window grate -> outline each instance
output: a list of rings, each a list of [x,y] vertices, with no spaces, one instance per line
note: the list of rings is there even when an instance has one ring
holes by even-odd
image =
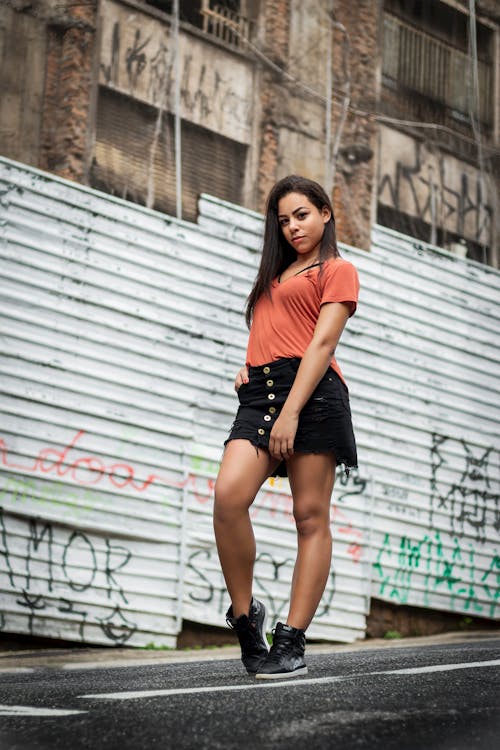
[[[384,25],[383,74],[386,78],[402,87],[418,93],[428,98],[445,105],[455,115],[462,119],[469,114],[471,97],[474,104],[474,114],[486,125],[492,125],[492,65],[482,60],[478,60],[479,96],[473,98],[469,70],[469,57],[463,51],[405,23],[399,19],[389,14],[384,15]],[[479,99],[479,112],[477,104]]]
[[[210,0],[203,0],[202,5],[201,12],[203,19],[203,23],[202,27],[205,32],[214,36],[227,44],[237,48],[244,48],[246,39],[250,37],[250,21],[243,16],[226,6],[219,3],[215,3]]]

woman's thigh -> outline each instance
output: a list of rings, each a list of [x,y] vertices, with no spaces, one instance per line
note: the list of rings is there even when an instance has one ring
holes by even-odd
[[[272,473],[279,463],[277,459],[272,458],[267,450],[261,448],[257,449],[248,440],[240,439],[233,439],[226,445],[215,486],[215,500],[218,505],[230,503],[232,506],[239,505],[250,507],[258,491],[264,482]]]
[[[287,461],[287,470],[294,503],[294,513],[296,518],[302,516],[329,514],[330,502],[334,484],[336,465],[333,453],[304,453],[296,452]]]

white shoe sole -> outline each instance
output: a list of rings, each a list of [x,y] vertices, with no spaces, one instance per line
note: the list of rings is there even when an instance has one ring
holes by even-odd
[[[285,679],[292,678],[303,675],[308,674],[308,669],[306,665],[305,667],[289,672],[271,674],[261,673],[256,673],[256,679]]]

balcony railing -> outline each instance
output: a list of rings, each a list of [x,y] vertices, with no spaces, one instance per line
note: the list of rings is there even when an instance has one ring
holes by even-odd
[[[203,19],[203,30],[219,39],[227,44],[240,49],[245,47],[245,40],[249,39],[250,33],[250,21],[241,15],[233,11],[222,5],[215,3],[210,0],[202,0],[202,5],[201,12]]]
[[[455,116],[469,116],[472,93],[472,80],[469,72],[470,62],[467,54],[451,45],[436,39],[427,33],[416,29],[393,16],[385,14],[384,27],[383,74],[399,86],[418,93],[428,98],[445,105]],[[492,124],[492,65],[480,60],[478,64],[479,92],[479,111],[474,107],[474,114],[484,123],[488,125]]]

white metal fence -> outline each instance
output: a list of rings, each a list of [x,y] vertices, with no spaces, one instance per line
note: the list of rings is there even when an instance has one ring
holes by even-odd
[[[222,444],[237,407],[231,380],[244,358],[246,339],[242,311],[258,261],[262,216],[203,195],[198,225],[188,224],[5,160],[0,161],[1,334],[0,625],[4,630],[103,643],[174,645],[183,618],[221,625],[228,602],[216,556],[210,517],[213,487]],[[363,289],[358,314],[350,321],[338,354],[349,384],[359,448],[360,469],[345,482],[338,480],[332,505],[335,549],[330,581],[309,635],[336,641],[363,637],[370,593],[392,601],[495,617],[500,572],[498,550],[498,343],[499,273],[420,246],[397,234],[376,227],[372,253],[343,247],[342,251],[359,269]],[[285,479],[267,482],[253,508],[258,546],[256,593],[265,600],[275,620],[285,615],[295,544],[289,489]]]

